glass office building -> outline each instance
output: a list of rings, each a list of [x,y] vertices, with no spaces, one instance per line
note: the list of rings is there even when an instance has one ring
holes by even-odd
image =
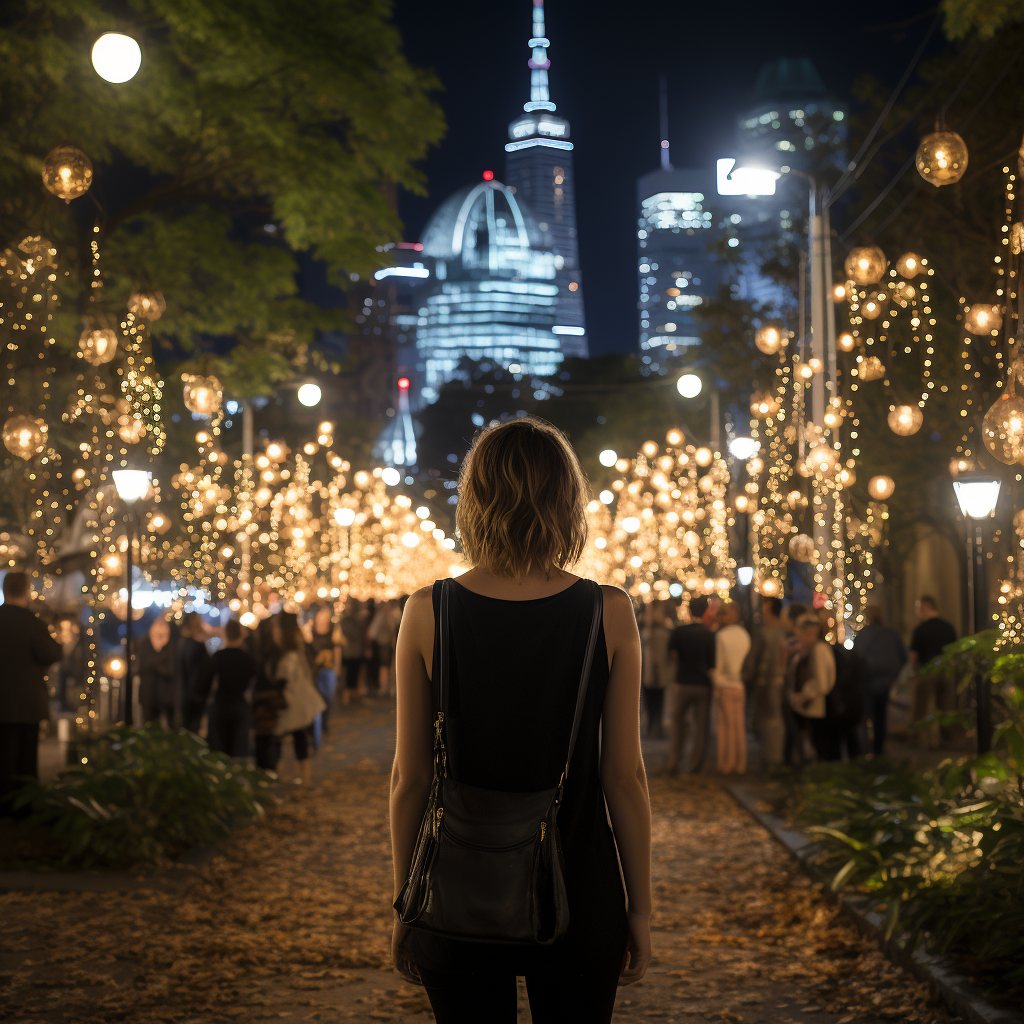
[[[492,179],[455,192],[432,216],[422,238],[422,255],[433,263],[433,277],[424,286],[416,331],[423,397],[428,403],[436,400],[441,385],[454,377],[461,359],[492,360],[503,367],[518,363],[523,374],[548,375],[556,372],[563,357],[559,320],[556,258],[536,218],[508,186]]]

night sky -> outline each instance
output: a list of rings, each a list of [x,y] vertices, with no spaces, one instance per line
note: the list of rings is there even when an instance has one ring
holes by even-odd
[[[673,2],[645,0],[616,4],[586,0],[546,0],[551,94],[560,114],[570,120],[574,144],[580,251],[591,354],[635,350],[637,343],[635,250],[635,182],[659,163],[658,75],[668,76],[671,154],[675,167],[713,167],[715,158],[731,154],[737,112],[745,107],[762,62],[782,57],[811,56],[827,87],[840,99],[850,99],[854,82],[867,73],[894,87],[933,19],[935,5],[916,0],[897,5],[873,0],[852,5],[800,2]],[[417,240],[430,214],[447,196],[491,168],[502,179],[507,126],[529,97],[530,0],[499,0],[495,2],[396,0],[394,13],[412,63],[434,69],[445,89],[438,97],[448,120],[448,134],[425,162],[430,197],[402,196],[401,209],[408,240]],[[929,51],[942,44],[937,31]]]

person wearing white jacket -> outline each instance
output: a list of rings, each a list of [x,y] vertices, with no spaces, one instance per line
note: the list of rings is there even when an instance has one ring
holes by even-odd
[[[273,672],[273,678],[283,683],[282,693],[287,705],[279,712],[274,731],[276,737],[292,736],[293,748],[301,782],[308,787],[311,783],[309,730],[318,714],[325,710],[327,704],[315,686],[297,616],[293,613],[281,612],[273,619],[273,637],[280,654]]]
[[[715,636],[715,665],[711,672],[716,720],[717,770],[721,773],[744,773],[746,769],[745,690],[742,675],[743,664],[752,644],[749,634],[740,622],[740,610],[735,602],[730,601],[722,604],[718,615],[720,626]]]
[[[806,720],[818,760],[840,760],[839,742],[831,723],[826,719],[826,697],[836,683],[835,657],[829,645],[821,639],[822,625],[816,616],[808,614],[797,621],[797,653],[791,664],[791,684],[788,695],[790,706],[800,720]]]

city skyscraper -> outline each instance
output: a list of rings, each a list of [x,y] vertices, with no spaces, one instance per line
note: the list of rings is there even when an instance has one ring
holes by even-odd
[[[544,0],[533,0],[530,68],[530,100],[524,104],[524,114],[513,120],[508,129],[509,141],[506,145],[506,182],[533,212],[555,260],[555,282],[558,287],[556,332],[564,355],[588,357],[588,348],[578,247],[573,155],[569,121],[556,114],[556,106],[550,97],[548,75],[550,64],[548,57],[549,40],[545,35]]]
[[[557,304],[556,261],[536,218],[513,189],[495,180],[485,180],[454,193],[432,216],[423,234],[421,256],[434,269],[421,294],[416,337],[423,399],[429,403],[436,400],[441,386],[456,375],[461,359],[492,360],[502,367],[517,365],[523,375],[548,375],[556,373],[563,357]]]

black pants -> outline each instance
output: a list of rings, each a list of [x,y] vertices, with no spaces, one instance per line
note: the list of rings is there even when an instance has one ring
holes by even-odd
[[[224,753],[231,757],[243,758],[248,756],[249,750],[250,708],[246,703],[224,705],[220,705],[215,701],[210,710],[208,722],[208,740],[210,749]]]
[[[564,1024],[577,1021],[581,1024],[607,1024],[612,1018],[619,974],[622,968],[622,953],[618,953],[604,961],[567,970],[564,966],[525,974],[533,1024]],[[512,967],[508,972],[451,974],[419,969],[437,1024],[514,1024],[517,1018],[516,976]]]
[[[273,735],[257,734],[254,739],[254,752],[256,767],[265,771],[276,771],[281,755],[281,740]]]
[[[359,658],[345,658],[343,664],[345,675],[345,688],[352,690],[357,689],[359,680],[359,674],[365,659]]]
[[[648,687],[644,686],[642,690],[644,705],[648,720],[647,727],[648,735],[658,737],[663,736],[663,714],[665,689],[661,688]]]
[[[38,745],[39,725],[37,721],[32,723],[0,723],[0,814],[10,813],[7,803],[20,787],[20,777],[38,778]]]
[[[889,688],[875,692],[868,692],[867,701],[866,718],[872,722],[872,746],[875,756],[883,756],[887,734],[887,721],[889,697]]]
[[[834,723],[825,718],[810,719],[811,738],[817,757],[819,761],[840,761],[842,757],[842,747],[843,731]]]

